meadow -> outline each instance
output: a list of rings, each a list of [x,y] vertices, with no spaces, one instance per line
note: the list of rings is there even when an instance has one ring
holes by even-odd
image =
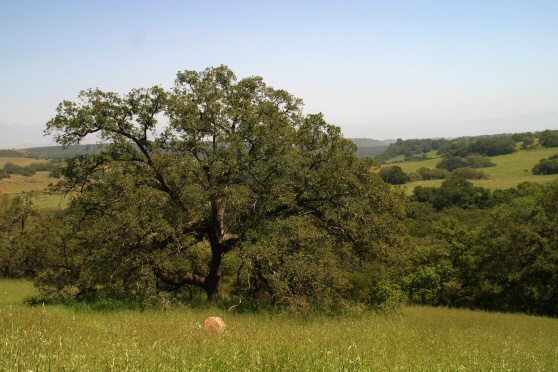
[[[216,307],[193,308],[184,306],[163,310],[134,311],[121,309],[100,311],[84,306],[27,306],[23,300],[35,292],[30,282],[0,279],[0,371],[50,370],[115,371],[133,370],[138,371],[253,371],[276,370],[303,371],[354,371],[387,370],[392,371],[495,370],[553,371],[558,367],[558,320],[525,315],[489,313],[442,308],[406,307],[389,315],[367,312],[352,316],[296,318],[288,314],[240,313]],[[226,332],[210,334],[204,331],[201,326],[207,316],[221,316],[227,324]]]
[[[44,163],[48,162],[48,160],[42,159],[23,157],[1,157],[0,155],[0,168],[4,167],[6,163],[11,163],[23,167],[28,166],[34,163]]]
[[[474,185],[493,190],[498,189],[508,189],[522,182],[546,183],[558,178],[558,174],[552,175],[533,175],[531,171],[534,166],[538,163],[540,159],[547,158],[558,153],[558,148],[545,148],[533,150],[521,150],[511,154],[491,157],[491,161],[497,165],[493,167],[478,169],[488,174],[489,179],[483,180],[470,180]],[[391,159],[385,166],[399,165],[404,172],[408,174],[416,171],[422,167],[434,169],[441,159],[434,151],[427,154],[428,158],[425,160],[410,162],[402,162],[402,157]],[[439,187],[444,180],[430,180],[426,181],[419,181],[409,182],[404,184],[409,194],[417,186],[422,186]]]

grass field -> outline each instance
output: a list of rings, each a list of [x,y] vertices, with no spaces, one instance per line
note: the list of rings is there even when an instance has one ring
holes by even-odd
[[[21,157],[0,157],[0,168],[4,167],[6,163],[11,163],[20,166],[24,167],[34,163],[44,163],[49,162],[49,160]]]
[[[519,151],[512,154],[497,156],[491,158],[492,162],[496,163],[496,167],[484,168],[479,169],[488,174],[491,179],[485,180],[472,180],[473,184],[493,190],[498,189],[507,189],[513,187],[522,182],[526,181],[538,183],[546,183],[555,179],[558,179],[558,175],[533,175],[531,169],[542,159],[558,153],[558,148],[548,148],[535,150]],[[421,161],[396,163],[408,174],[417,171],[420,167],[434,168],[441,158],[437,157]],[[415,186],[432,186],[439,187],[444,180],[431,180],[427,181],[421,181],[409,182],[405,186],[410,194]],[[433,156],[429,152],[428,157]],[[387,164],[384,166],[389,166],[394,164]]]
[[[45,190],[50,184],[57,183],[57,179],[50,177],[48,170],[43,172],[38,172],[34,175],[29,177],[13,174],[8,178],[0,179],[0,192],[8,194],[12,194],[35,191],[40,192]]]
[[[24,281],[0,280],[0,371],[57,371],[61,370],[104,371],[338,371],[346,370],[463,371],[491,370],[496,371],[555,371],[558,365],[558,320],[524,315],[500,314],[422,307],[408,307],[392,315],[366,314],[356,317],[298,319],[287,315],[239,314],[219,309],[193,309],[186,307],[163,311],[143,311],[120,310],[104,312],[58,306],[29,307],[23,304],[23,298],[33,293],[32,285]],[[228,325],[224,334],[206,334],[199,325],[210,315],[221,316]]]
[[[35,192],[36,196],[33,200],[34,205],[40,208],[58,208],[66,206],[67,201],[59,195],[51,194],[44,192],[50,184],[55,184],[58,180],[49,176],[50,172],[46,171],[44,172],[38,172],[34,175],[29,177],[18,175],[12,175],[8,178],[0,179],[0,193],[9,194],[17,194]],[[21,160],[24,158],[16,158],[15,159]]]

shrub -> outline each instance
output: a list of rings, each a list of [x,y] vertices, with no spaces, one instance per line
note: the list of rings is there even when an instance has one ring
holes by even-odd
[[[444,179],[448,176],[449,172],[447,172],[447,170],[439,168],[437,169],[432,169],[424,167],[420,167],[417,171],[421,176],[423,180],[427,180]]]
[[[540,138],[540,144],[545,147],[558,147],[558,130],[546,130],[541,133]]]
[[[436,168],[441,169],[445,169],[450,172],[458,168],[468,167],[468,163],[467,160],[461,157],[457,156],[447,156],[449,157],[444,157],[436,166]]]
[[[532,168],[532,173],[536,175],[543,175],[558,174],[558,154],[542,159]]]
[[[410,181],[410,177],[403,171],[401,167],[397,166],[393,166],[389,167],[384,167],[380,169],[379,174],[382,179],[386,182],[393,185],[397,185],[404,184]]]
[[[492,156],[508,154],[515,152],[515,146],[516,142],[510,137],[506,137],[502,138],[492,138],[482,139],[475,142],[471,145],[471,152],[479,154],[488,156]]]
[[[468,162],[468,166],[472,168],[480,168],[493,167],[497,165],[494,163],[486,156],[481,155],[477,154],[470,154],[464,159]]]
[[[459,168],[454,170],[452,173],[460,176],[464,178],[465,179],[473,179],[475,180],[486,179],[490,178],[488,176],[485,172],[475,170],[475,169],[468,167],[462,167],[464,168]]]

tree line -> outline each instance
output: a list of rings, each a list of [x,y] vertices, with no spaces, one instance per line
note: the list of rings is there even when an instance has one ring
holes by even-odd
[[[61,165],[59,161],[49,161],[51,162],[37,163],[33,163],[27,166],[22,166],[15,164],[11,162],[7,162],[1,170],[0,168],[0,179],[7,178],[14,174],[29,177],[34,175],[38,172],[48,171],[50,177],[58,178]]]

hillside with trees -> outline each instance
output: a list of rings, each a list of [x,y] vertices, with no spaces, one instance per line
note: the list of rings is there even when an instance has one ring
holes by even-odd
[[[76,102],[64,101],[46,127],[62,148],[39,149],[20,158],[7,151],[2,158],[6,181],[35,172],[52,172],[56,177],[48,193],[67,196],[67,203],[58,208],[38,209],[35,194],[0,194],[0,275],[12,278],[30,278],[40,290],[39,302],[121,301],[145,308],[194,301],[202,297],[214,302],[233,301],[239,306],[267,307],[307,314],[313,311],[335,314],[353,308],[391,309],[400,304],[446,306],[558,316],[558,181],[553,174],[558,150],[557,131],[449,139],[397,140],[375,159],[357,156],[360,148],[382,148],[379,141],[343,138],[340,128],[328,124],[320,114],[302,114],[300,100],[282,90],[273,89],[257,77],[239,79],[225,66],[200,71],[180,71],[172,91],[157,87],[133,90],[124,96],[96,89],[83,91]],[[102,146],[81,146],[80,142],[90,134],[99,134]],[[156,121],[166,115],[166,128]],[[40,157],[58,158],[49,162]]]

